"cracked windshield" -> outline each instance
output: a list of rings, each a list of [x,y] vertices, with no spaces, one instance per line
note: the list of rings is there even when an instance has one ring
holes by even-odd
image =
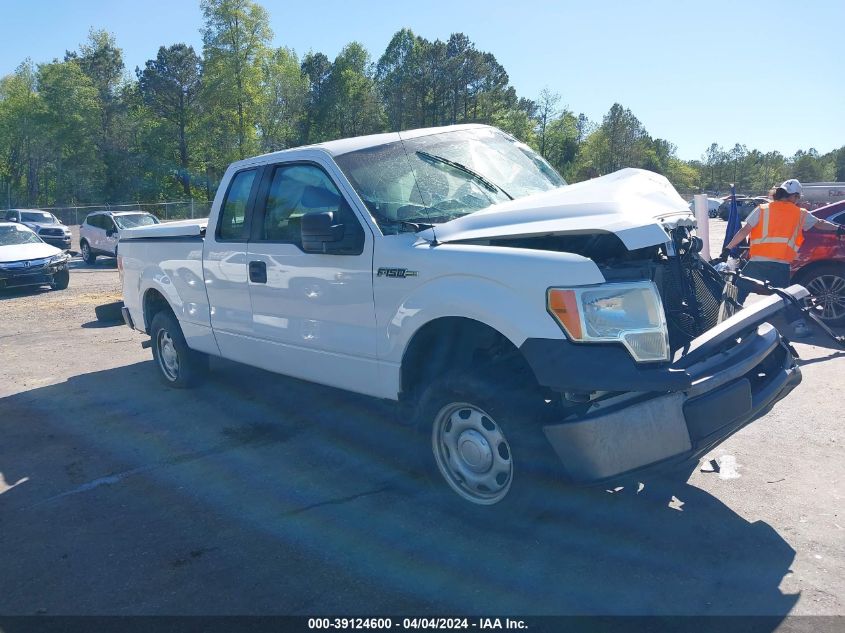
[[[336,159],[375,219],[384,235],[423,228],[428,225],[437,224],[484,209],[499,203],[563,186],[567,183],[547,162],[526,145],[497,130],[489,129],[470,129],[417,137],[351,152],[340,156]]]

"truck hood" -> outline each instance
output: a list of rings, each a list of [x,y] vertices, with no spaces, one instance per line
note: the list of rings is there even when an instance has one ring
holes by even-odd
[[[63,251],[43,242],[0,246],[0,263],[4,263],[31,260],[46,258],[61,254]]]
[[[455,219],[419,233],[424,239],[438,243],[498,238],[564,234],[592,233],[605,231],[615,233],[629,251],[667,242],[666,229],[680,225],[694,226],[695,222],[687,203],[664,176],[646,170],[626,168],[605,176],[491,206],[486,209]]]

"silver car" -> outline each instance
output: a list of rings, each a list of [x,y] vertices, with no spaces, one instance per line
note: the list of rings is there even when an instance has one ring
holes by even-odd
[[[45,242],[64,251],[71,249],[71,230],[59,220],[56,216],[49,212],[36,209],[8,209],[5,215],[5,221],[19,223],[28,227],[33,231]]]
[[[128,228],[158,224],[159,220],[152,214],[138,210],[136,211],[114,212],[107,211],[91,213],[85,219],[80,228],[80,248],[84,261],[89,264],[94,264],[98,256],[102,255],[112,257],[116,256],[120,230]]]

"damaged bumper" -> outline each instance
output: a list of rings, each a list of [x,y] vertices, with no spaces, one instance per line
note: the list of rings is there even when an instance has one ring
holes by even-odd
[[[661,367],[637,366],[624,349],[611,346],[576,345],[567,341],[527,341],[522,350],[541,384],[559,391],[609,391],[638,392],[623,403],[602,408],[601,403],[584,417],[543,427],[546,436],[560,458],[569,480],[585,484],[624,478],[639,471],[691,460],[705,453],[766,412],[801,382],[801,373],[778,331],[766,322],[786,307],[782,299],[770,296],[750,306],[692,341],[691,346],[670,365]],[[794,285],[787,290],[798,299],[807,295],[805,288]]]

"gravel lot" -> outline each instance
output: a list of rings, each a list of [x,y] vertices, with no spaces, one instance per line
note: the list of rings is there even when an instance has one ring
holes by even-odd
[[[0,291],[0,613],[5,614],[500,614],[845,614],[845,518],[843,514],[843,425],[839,393],[845,359],[818,337],[798,346],[805,381],[771,413],[734,436],[709,457],[722,459],[721,473],[694,472],[687,483],[646,482],[643,490],[621,492],[554,490],[556,509],[533,520],[457,515],[404,467],[409,439],[396,430],[379,402],[217,360],[210,380],[196,391],[172,391],[159,383],[142,335],[123,326],[105,327],[95,321],[94,307],[120,297],[114,261],[102,258],[94,268],[75,261],[67,291]],[[725,224],[714,220],[714,244]]]

